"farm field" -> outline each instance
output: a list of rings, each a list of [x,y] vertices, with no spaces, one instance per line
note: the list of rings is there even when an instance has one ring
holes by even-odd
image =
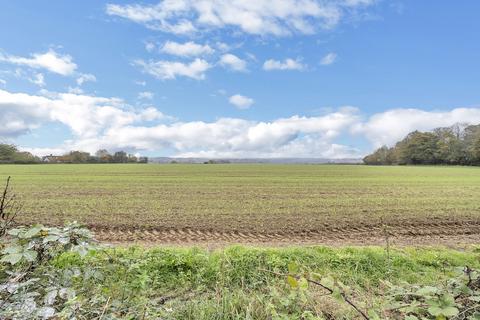
[[[272,245],[305,244],[379,244],[384,242],[385,232],[392,233],[392,241],[401,244],[438,244],[457,245],[479,242],[480,236],[480,169],[472,167],[381,167],[346,165],[268,165],[260,164],[184,165],[91,164],[85,165],[0,165],[0,179],[11,176],[14,189],[23,202],[25,214],[18,218],[21,223],[42,223],[48,225],[58,225],[75,220],[85,224],[94,230],[101,240],[113,242],[139,242],[175,244],[214,244],[247,243]]]

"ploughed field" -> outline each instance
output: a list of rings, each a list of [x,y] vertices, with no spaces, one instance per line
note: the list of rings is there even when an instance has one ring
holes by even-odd
[[[24,204],[24,214],[17,219],[22,223],[39,223],[54,225],[76,220],[90,226],[101,240],[112,242],[124,242],[135,241],[148,243],[221,245],[231,243],[246,243],[271,245],[304,244],[378,244],[384,242],[387,234],[394,244],[444,244],[456,246],[480,241],[480,167],[381,167],[354,165],[309,165],[223,164],[216,165],[154,164],[89,164],[85,165],[0,165],[0,179],[11,176],[15,192]]]

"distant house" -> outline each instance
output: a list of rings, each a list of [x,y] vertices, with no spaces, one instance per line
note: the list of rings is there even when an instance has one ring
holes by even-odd
[[[60,156],[55,156],[51,154],[51,155],[46,156],[42,157],[42,162],[47,163],[57,163],[61,162],[60,160]]]

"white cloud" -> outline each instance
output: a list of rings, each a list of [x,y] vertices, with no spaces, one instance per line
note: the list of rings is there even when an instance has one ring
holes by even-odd
[[[223,54],[220,59],[220,63],[221,65],[230,69],[234,71],[238,71],[242,72],[247,70],[246,67],[247,64],[245,60],[243,60],[236,56],[232,54]]]
[[[299,59],[294,60],[290,58],[289,58],[282,61],[270,59],[264,62],[263,67],[263,69],[267,71],[278,70],[302,70],[306,68],[306,66],[299,61]]]
[[[7,80],[1,79],[0,80],[0,84],[4,85],[5,86],[7,82],[5,81]]]
[[[28,132],[46,123],[58,122],[68,126],[77,139],[89,139],[100,136],[107,131],[138,122],[159,119],[165,117],[160,112],[153,108],[136,111],[128,110],[127,106],[122,100],[114,98],[105,98],[67,93],[57,93],[47,92],[48,96],[38,96],[21,93],[11,93],[0,89],[0,122],[4,124],[0,129],[0,137],[14,137]]]
[[[53,73],[56,73],[65,76],[73,74],[77,68],[77,66],[73,61],[72,57],[68,55],[63,55],[56,53],[52,48],[50,50],[43,54],[38,53],[32,54],[29,58],[10,55],[7,55],[0,53],[0,62],[4,62],[22,66],[27,66],[31,68],[38,69],[45,69]]]
[[[68,93],[76,94],[80,95],[84,93],[84,91],[79,87],[70,87],[69,85],[68,89]]]
[[[251,98],[239,94],[235,94],[237,95],[234,95],[229,98],[229,102],[234,105],[239,109],[248,109],[254,102],[255,101]]]
[[[145,49],[149,52],[150,52],[154,51],[156,46],[155,45],[153,42],[146,42],[145,45]]]
[[[218,42],[217,41],[216,46],[218,49],[219,50],[223,52],[229,51],[231,48],[231,46],[230,45],[223,42]]]
[[[45,85],[44,75],[40,73],[38,73],[34,75],[33,78],[29,78],[28,80],[33,83],[40,87],[44,87],[46,84]]]
[[[96,78],[93,74],[81,74],[76,80],[76,81],[79,86],[84,85],[82,84],[89,81],[92,82],[96,82],[97,79]]]
[[[202,59],[196,58],[195,60],[187,64],[182,62],[159,60],[161,61],[152,61],[146,62],[142,60],[136,60],[134,64],[142,68],[143,71],[159,79],[165,80],[170,79],[174,79],[178,76],[182,76],[192,78],[198,80],[205,79],[205,72],[212,67],[208,62]]]
[[[42,125],[59,122],[72,130],[73,139],[65,141],[61,146],[51,147],[47,150],[43,149],[28,149],[37,154],[48,154],[53,151],[83,150],[91,152],[101,148],[112,150],[124,149],[132,152],[150,150],[172,149],[179,155],[243,156],[247,157],[262,156],[314,156],[319,157],[340,155],[344,156],[350,149],[332,142],[334,138],[351,125],[357,117],[355,108],[345,108],[322,117],[301,117],[297,116],[266,122],[250,121],[241,119],[223,118],[213,122],[194,121],[190,122],[176,122],[169,124],[159,123],[166,117],[154,108],[139,110],[130,110],[123,101],[115,98],[106,98],[81,95],[53,93],[49,92],[47,96],[37,96],[0,90],[0,121],[8,125],[0,127],[0,137],[13,137],[24,134]],[[151,125],[145,126],[143,121],[157,121]]]
[[[208,45],[202,45],[191,41],[183,43],[179,43],[171,41],[167,41],[161,49],[161,52],[167,53],[167,54],[185,57],[192,57],[206,55],[213,54],[215,50]]]
[[[296,116],[284,119],[280,119],[270,122],[260,122],[238,119],[224,118],[208,123],[200,121],[183,123],[179,122],[168,125],[163,124],[155,126],[124,126],[108,133],[92,143],[108,148],[122,146],[142,150],[157,150],[163,148],[171,148],[177,151],[177,155],[184,155],[239,156],[248,157],[263,156],[267,157],[278,156],[314,156],[319,157],[339,155],[344,156],[349,148],[331,142],[336,137],[355,120],[356,116],[353,109],[347,109],[321,117],[300,117]],[[335,154],[333,150],[341,150],[341,153]],[[308,144],[312,141],[316,142],[308,148]],[[292,151],[308,153],[292,153]]]
[[[238,0],[227,1],[222,0],[165,0],[153,5],[129,4],[125,5],[115,4],[108,4],[106,8],[107,14],[122,17],[144,25],[152,29],[179,34],[188,34],[208,30],[232,27],[246,33],[260,35],[271,34],[279,36],[295,33],[307,34],[316,32],[319,28],[326,29],[335,27],[342,19],[353,11],[371,6],[374,1],[364,0],[259,0],[252,1]]]
[[[372,115],[366,122],[356,124],[352,130],[355,133],[365,135],[372,143],[374,147],[379,147],[383,145],[387,145],[391,146],[411,132],[415,130],[426,131],[439,127],[443,127],[450,126],[456,123],[476,124],[480,123],[480,108],[458,108],[447,111],[427,111],[411,108],[409,109],[394,109]]]
[[[428,111],[417,109],[395,109],[375,114],[364,120],[358,109],[351,107],[344,107],[337,110],[331,110],[324,115],[311,117],[295,116],[267,121],[256,121],[233,118],[221,118],[212,122],[197,121],[183,122],[169,118],[154,108],[136,109],[117,98],[108,98],[66,93],[54,93],[43,90],[44,96],[16,93],[0,90],[0,124],[0,139],[11,139],[27,133],[36,128],[54,123],[62,124],[71,130],[72,137],[59,146],[49,146],[50,150],[83,150],[91,152],[101,148],[112,150],[124,149],[133,152],[173,150],[173,155],[182,156],[227,157],[315,157],[334,158],[359,157],[372,150],[361,150],[337,142],[351,134],[358,138],[367,137],[372,143],[372,148],[387,144],[391,145],[413,130],[430,130],[436,127],[450,126],[456,123],[476,124],[480,123],[480,108],[458,108],[445,111]],[[46,154],[40,149],[32,149],[37,154]]]
[[[142,86],[146,86],[146,81],[142,81],[136,80],[133,82],[137,85]]]
[[[330,65],[334,63],[336,61],[337,55],[336,53],[329,53],[323,57],[320,62],[321,65]]]
[[[152,100],[154,97],[154,93],[147,91],[143,91],[145,92],[140,92],[138,95],[138,99]]]

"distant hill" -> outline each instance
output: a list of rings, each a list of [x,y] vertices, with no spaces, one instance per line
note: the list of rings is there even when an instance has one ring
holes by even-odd
[[[188,158],[166,157],[149,157],[149,163],[190,163],[194,164],[209,163],[260,163],[283,164],[352,164],[358,164],[362,163],[362,159],[349,158],[341,159],[306,158]]]

